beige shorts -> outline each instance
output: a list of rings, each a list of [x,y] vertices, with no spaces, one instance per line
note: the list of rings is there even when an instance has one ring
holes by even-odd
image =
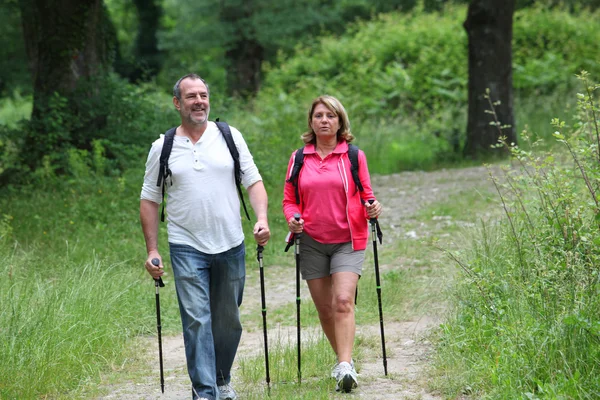
[[[362,272],[362,265],[364,261],[365,254],[365,250],[353,251],[351,242],[331,244],[324,244],[316,241],[306,234],[303,234],[300,239],[300,268],[303,280],[308,280],[326,277],[338,272],[353,272],[360,276]]]

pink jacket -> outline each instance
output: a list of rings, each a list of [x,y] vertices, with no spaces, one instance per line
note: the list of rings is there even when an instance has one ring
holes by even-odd
[[[351,174],[351,166],[348,154],[348,145],[346,141],[341,141],[335,148],[334,153],[342,153],[337,163],[341,179],[346,193],[346,210],[331,210],[332,213],[344,213],[349,223],[353,250],[366,250],[369,234],[368,215],[363,203],[371,199],[375,199],[371,186],[366,157],[363,151],[359,150],[358,158],[359,164],[359,178],[364,190],[363,192],[358,191]],[[302,180],[311,178],[304,175],[305,169],[301,168],[298,180],[298,187],[300,195],[300,204],[296,204],[295,187],[290,183],[286,182],[284,186],[283,211],[287,222],[296,212],[305,215],[315,211],[309,206],[304,206],[302,199]],[[304,157],[317,157],[315,146],[311,144],[307,144],[304,149]],[[291,155],[286,176],[286,181],[290,177],[293,167],[296,150]]]

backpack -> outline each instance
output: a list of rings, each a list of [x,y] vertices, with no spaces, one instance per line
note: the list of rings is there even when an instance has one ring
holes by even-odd
[[[303,165],[304,155],[303,151],[305,147],[300,147],[297,151],[295,155],[293,168],[290,177],[286,182],[291,183],[295,188],[296,204],[300,204],[300,199],[298,185],[298,180],[300,171]],[[348,143],[348,155],[350,160],[352,177],[355,184],[359,191],[365,191],[360,181],[358,174],[359,167],[358,158],[359,149],[355,145]]]
[[[215,122],[219,130],[223,136],[234,162],[234,172],[236,187],[246,215],[249,221],[250,219],[244,200],[243,194],[241,188],[241,175],[242,173],[239,158],[239,153],[234,142],[229,125],[224,122],[220,122],[218,117]],[[162,186],[162,197],[163,199],[161,215],[161,221],[164,222],[164,197],[167,177],[171,176],[171,186],[172,184],[172,173],[168,166],[168,160],[172,149],[176,128],[174,127],[165,132],[163,147],[160,157],[159,176],[158,174],[157,186]]]

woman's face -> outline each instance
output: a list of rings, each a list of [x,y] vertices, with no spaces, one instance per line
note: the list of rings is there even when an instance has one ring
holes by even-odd
[[[337,138],[337,133],[340,127],[339,118],[337,114],[327,108],[324,104],[320,103],[315,108],[312,115],[311,123],[311,127],[318,139],[325,140],[333,138]]]

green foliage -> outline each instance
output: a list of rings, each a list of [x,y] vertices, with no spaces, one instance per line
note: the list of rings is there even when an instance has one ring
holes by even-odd
[[[600,0],[518,0],[518,2],[524,3],[523,6],[529,6],[534,5],[543,7],[548,8],[555,8],[566,9],[572,12],[580,12],[584,11],[588,9],[595,10],[600,7]]]
[[[139,21],[136,12],[135,6],[133,2],[117,0],[104,0],[104,4],[105,4],[109,13],[110,17],[116,28],[116,34],[119,45],[120,54],[126,62],[132,62],[134,57],[134,51],[136,34],[138,30]]]
[[[19,121],[23,119],[29,119],[32,108],[32,96],[23,96],[22,93],[16,90],[12,94],[11,96],[0,98],[0,126],[4,125],[5,127],[12,128],[16,127]]]
[[[360,117],[403,117],[415,113],[424,120],[454,104],[466,104],[467,67],[466,36],[461,26],[465,13],[464,7],[448,7],[443,14],[406,15],[395,13],[380,16],[376,21],[358,23],[349,35],[341,37],[326,37],[313,47],[300,48],[293,57],[282,59],[276,68],[267,67],[268,74],[263,91],[265,98],[281,91],[296,98],[315,93],[338,91],[351,100],[350,111],[360,110]],[[594,76],[600,74],[597,64],[593,60],[599,49],[595,36],[597,17],[592,14],[572,15],[566,12],[540,9],[523,9],[515,15],[514,37],[515,87],[528,93],[541,90],[551,90],[582,69],[587,69]]]
[[[441,331],[438,366],[450,369],[452,377],[445,383],[450,395],[467,389],[481,398],[597,398],[600,393],[600,384],[596,377],[600,358],[600,271],[597,264],[600,260],[598,227],[600,204],[598,197],[600,132],[598,125],[599,109],[595,102],[600,85],[590,84],[583,73],[584,93],[579,95],[577,126],[568,130],[565,123],[557,119],[553,123],[556,140],[565,146],[566,154],[558,152],[541,155],[515,147],[511,149],[516,162],[512,168],[507,168],[504,178],[492,176],[500,197],[500,204],[505,211],[505,218],[497,225],[483,224],[473,240],[473,248],[467,255],[453,257],[465,273],[456,295],[456,314]]]
[[[409,11],[417,5],[418,0],[347,0],[334,2],[321,0],[282,0],[275,2],[268,0],[230,0],[226,1],[208,0],[196,2],[182,2],[178,0],[165,0],[163,4],[165,12],[162,31],[159,35],[161,49],[178,56],[167,59],[159,81],[170,82],[191,71],[196,71],[224,93],[232,94],[236,88],[228,88],[235,56],[240,56],[249,44],[256,45],[262,50],[256,56],[259,64],[264,61],[275,62],[278,53],[291,54],[299,44],[311,47],[316,37],[325,32],[341,34],[356,20],[372,18],[375,14],[397,10]],[[446,1],[428,1],[428,8],[434,9]]]
[[[12,170],[17,169],[20,165],[19,154],[19,150],[17,145],[15,142],[8,138],[8,129],[0,125],[0,178],[5,173]]]
[[[293,56],[281,55],[276,64],[265,64],[266,79],[254,102],[251,116],[241,116],[244,132],[249,132],[261,143],[268,143],[273,146],[264,157],[275,161],[268,167],[280,174],[278,167],[292,150],[300,145],[299,136],[306,127],[305,111],[316,96],[325,93],[338,97],[347,109],[358,144],[364,148],[375,171],[383,173],[409,169],[428,169],[460,159],[466,124],[467,96],[467,39],[462,24],[466,15],[465,7],[447,6],[442,13],[427,14],[417,10],[410,14],[393,13],[381,15],[373,21],[356,23],[345,36],[327,36],[308,46],[299,46]],[[561,10],[535,9],[521,9],[515,16],[514,48],[516,103],[520,105],[516,110],[518,128],[525,128],[526,116],[536,115],[536,134],[548,136],[540,127],[564,106],[565,96],[572,88],[572,78],[600,49],[595,37],[597,14],[573,15]],[[600,75],[596,62],[592,75]],[[578,44],[562,44],[568,38]],[[569,46],[578,50],[570,53]]]
[[[599,47],[596,37],[597,28],[598,12],[572,14],[565,11],[535,7],[516,12],[513,33],[513,60],[514,72],[513,79],[515,89],[529,93],[550,92],[563,85],[571,83],[570,77],[582,70],[587,70],[594,76],[600,76],[600,69],[596,61]]]
[[[12,128],[2,128],[0,139],[0,166],[6,171],[12,166],[11,176],[3,176],[0,171],[0,181],[22,181],[27,179],[23,172],[41,169],[37,176],[44,177],[73,172],[70,168],[78,165],[77,159],[83,160],[96,170],[101,169],[109,174],[117,174],[128,168],[138,164],[138,160],[145,158],[149,144],[170,126],[177,123],[177,115],[169,101],[169,97],[153,91],[150,86],[129,84],[113,75],[88,82],[82,81],[72,96],[68,98],[55,93],[50,98],[40,117],[31,121],[23,121]],[[45,132],[44,140],[35,140],[40,132]],[[15,152],[18,156],[15,161]]]

